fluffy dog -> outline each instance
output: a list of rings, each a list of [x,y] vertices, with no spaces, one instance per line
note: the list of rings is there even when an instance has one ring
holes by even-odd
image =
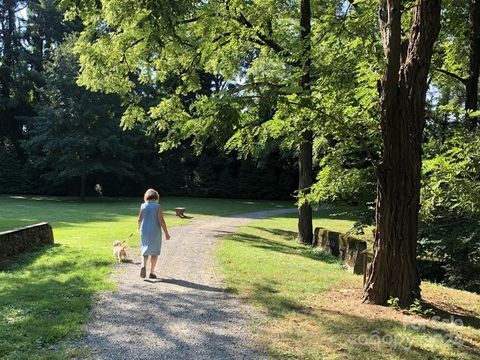
[[[118,262],[122,262],[127,261],[127,250],[128,246],[124,241],[123,243],[117,240],[113,244],[113,253],[115,257],[116,257]]]

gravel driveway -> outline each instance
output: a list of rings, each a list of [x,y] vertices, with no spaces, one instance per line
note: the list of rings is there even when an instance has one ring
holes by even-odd
[[[262,318],[252,308],[242,303],[232,295],[225,292],[222,280],[214,270],[213,250],[217,245],[218,238],[235,231],[237,227],[244,225],[253,220],[292,212],[292,209],[280,209],[225,217],[214,217],[194,219],[187,225],[170,229],[172,240],[163,242],[162,251],[157,268],[158,280],[144,280],[139,277],[139,261],[119,265],[113,276],[119,287],[115,292],[102,293],[93,310],[93,320],[87,327],[87,334],[76,346],[87,347],[91,354],[90,359],[133,359],[267,359],[266,355],[256,348],[252,335],[253,324]],[[138,250],[134,257],[139,259]]]

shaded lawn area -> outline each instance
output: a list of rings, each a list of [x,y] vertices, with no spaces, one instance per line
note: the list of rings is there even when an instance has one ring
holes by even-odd
[[[426,303],[419,311],[423,316],[404,312],[395,308],[361,304],[362,276],[353,275],[344,270],[337,260],[317,250],[299,245],[296,241],[296,218],[282,216],[256,222],[242,228],[236,233],[223,239],[216,255],[230,291],[246,299],[266,315],[266,321],[254,327],[258,338],[274,358],[290,359],[480,359],[480,295],[448,288],[426,282],[422,284],[422,294]],[[351,227],[353,218],[340,216],[338,209],[317,211],[315,226],[322,226],[339,231]],[[435,314],[425,312],[428,305]]]
[[[43,221],[49,221],[54,230],[55,244],[1,263],[0,276],[0,359],[25,359],[27,353],[29,359],[56,359],[83,358],[82,350],[67,348],[68,340],[82,333],[82,325],[89,320],[89,312],[97,293],[114,288],[108,278],[115,260],[112,254],[112,244],[114,240],[125,240],[133,231],[135,235],[128,239],[131,248],[138,248],[137,217],[141,199],[93,199],[82,203],[74,199],[50,197],[28,197],[0,196],[0,231]],[[179,206],[187,207],[187,215],[195,216],[225,215],[293,206],[287,202],[182,198],[163,198],[162,203],[166,213],[166,223],[171,227],[189,223],[189,219],[181,219],[174,216],[173,208]]]
[[[137,198],[89,198],[84,202],[80,202],[77,198],[34,196],[18,196],[0,195],[0,231],[6,230],[43,221],[49,221],[55,229],[73,226],[79,224],[114,221],[119,223],[130,219],[131,225],[127,235],[136,229],[136,219],[140,206],[143,201],[142,195]],[[160,202],[164,211],[166,221],[168,226],[176,226],[184,223],[189,220],[175,217],[174,207],[186,207],[186,215],[190,217],[207,216],[223,216],[258,211],[293,207],[293,202],[280,201],[202,198],[174,197],[161,197]]]

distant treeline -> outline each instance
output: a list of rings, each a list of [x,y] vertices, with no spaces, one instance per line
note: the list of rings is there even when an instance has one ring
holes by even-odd
[[[292,160],[283,158],[275,152],[262,161],[236,159],[235,155],[228,156],[211,149],[198,156],[193,155],[189,149],[184,147],[159,154],[152,148],[144,151],[133,160],[128,176],[122,176],[115,172],[104,172],[94,173],[85,179],[85,196],[141,196],[147,187],[155,187],[163,196],[184,196],[263,199],[291,199],[296,187],[297,175],[292,169]],[[25,158],[25,154],[7,154],[4,149],[0,157],[2,164],[0,187],[0,193],[21,194],[34,194],[80,196],[81,178],[75,177],[50,182],[49,177],[45,178],[45,173],[29,165],[29,160]]]
[[[64,195],[75,196],[139,196],[149,187],[155,187],[164,195],[169,195],[269,199],[288,199],[293,194],[298,177],[293,155],[275,150],[262,152],[261,156],[239,159],[236,152],[226,153],[213,146],[206,146],[201,155],[195,155],[190,141],[180,141],[169,150],[159,153],[158,143],[165,135],[166,129],[151,129],[148,124],[134,126],[125,131],[120,128],[122,117],[130,102],[115,95],[95,93],[77,85],[79,66],[74,47],[76,37],[83,25],[78,21],[65,22],[63,12],[57,8],[55,1],[14,1],[0,2],[0,193]],[[157,86],[140,89],[145,107],[164,96]],[[210,79],[206,79],[204,88],[198,92],[209,92]],[[183,99],[186,103],[200,94],[193,93]],[[165,90],[172,86],[166,82]]]

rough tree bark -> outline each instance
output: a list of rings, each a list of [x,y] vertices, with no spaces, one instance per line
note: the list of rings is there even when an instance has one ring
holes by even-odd
[[[379,83],[381,114],[380,124],[383,149],[382,158],[377,170],[376,228],[373,260],[364,289],[364,301],[376,304],[385,304],[390,297],[398,298],[400,306],[406,306],[420,296],[420,283],[416,268],[416,253],[420,191],[422,139],[425,121],[425,101],[429,68],[434,45],[440,29],[440,0],[418,0],[413,10],[409,40],[402,41],[401,15],[403,10],[401,6],[402,0],[383,0],[380,6],[380,26],[386,63],[383,78]]]
[[[303,73],[299,84],[302,89],[304,94],[309,94],[311,90],[311,46],[310,42],[311,26],[311,7],[310,0],[302,0],[300,8],[300,24],[301,30],[300,39],[303,45],[303,50],[301,64]],[[311,130],[305,130],[302,136],[302,144],[300,145],[299,164],[299,190],[308,192],[312,184],[313,179],[312,168],[313,146],[312,148],[313,134]],[[313,238],[312,211],[311,205],[303,204],[299,209],[298,232],[298,241],[305,244],[312,244]]]
[[[309,189],[312,184],[312,144],[313,136],[311,131],[305,131],[303,135],[303,143],[300,147],[299,166],[299,189]],[[303,204],[299,209],[298,232],[298,241],[305,244],[312,244],[313,238],[312,209],[311,205]],[[308,190],[304,191],[308,193]]]
[[[480,0],[471,0],[470,4],[469,15],[469,70],[467,78],[465,82],[466,89],[465,110],[470,111],[478,111],[478,86],[480,71]],[[470,129],[475,129],[478,124],[478,116],[469,117],[467,112],[467,124]]]

